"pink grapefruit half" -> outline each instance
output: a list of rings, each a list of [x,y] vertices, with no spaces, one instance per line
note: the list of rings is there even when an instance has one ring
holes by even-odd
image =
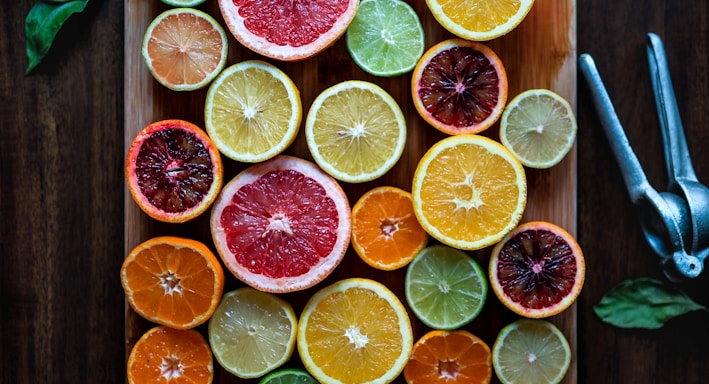
[[[297,61],[312,57],[330,46],[342,36],[353,19],[359,4],[359,0],[293,0],[287,1],[265,0],[218,0],[222,15],[229,30],[242,45],[264,56],[284,61]]]
[[[225,265],[238,279],[255,288],[267,292],[284,293],[306,289],[325,279],[340,263],[349,245],[351,229],[351,214],[349,202],[343,190],[335,180],[311,162],[291,156],[281,155],[262,163],[251,166],[234,177],[223,189],[214,204],[211,216],[211,231],[216,248]]]

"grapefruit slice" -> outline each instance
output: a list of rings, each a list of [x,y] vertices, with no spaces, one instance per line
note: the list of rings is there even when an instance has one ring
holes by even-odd
[[[241,44],[262,55],[284,61],[294,61],[306,59],[317,54],[330,46],[343,35],[354,18],[359,4],[359,0],[294,0],[285,2],[269,0],[219,0],[220,9],[227,27]]]
[[[560,313],[572,305],[580,293],[585,277],[585,260],[580,247],[572,235],[565,230],[554,224],[542,221],[535,221],[523,224],[517,227],[501,240],[493,249],[489,267],[490,284],[495,294],[505,306],[517,314],[530,318],[544,318]]]
[[[159,121],[148,125],[134,138],[128,150],[125,168],[125,178],[132,197],[142,210],[151,217],[162,222],[181,223],[193,219],[205,212],[216,198],[222,185],[223,169],[220,153],[214,143],[203,130],[190,122],[175,119]]]
[[[227,268],[238,278],[254,288],[264,291],[281,293],[306,289],[325,279],[341,261],[348,247],[351,234],[351,214],[349,202],[343,190],[336,181],[311,162],[290,156],[282,155],[252,166],[237,175],[225,186],[214,204],[211,216],[211,231],[216,248]]]

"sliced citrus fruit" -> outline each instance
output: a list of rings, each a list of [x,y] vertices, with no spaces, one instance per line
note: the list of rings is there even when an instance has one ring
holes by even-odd
[[[399,0],[362,0],[355,17],[346,32],[346,43],[348,50],[356,64],[365,71],[375,76],[392,77],[411,71],[415,66],[424,51],[424,31],[420,20],[414,9],[406,2]]]
[[[352,233],[351,240],[353,248],[363,261],[375,268],[383,270],[393,270],[406,266],[427,244],[429,237],[428,233],[420,226],[413,211],[413,204],[410,193],[399,188],[388,186],[380,186],[370,190],[361,196],[352,209]]]
[[[394,380],[403,370],[410,356],[413,344],[413,336],[410,321],[406,310],[395,294],[382,284],[373,280],[358,278],[350,278],[339,281],[316,292],[308,302],[302,312],[298,326],[298,351],[305,368],[321,383],[388,383]]]
[[[497,122],[505,107],[508,91],[508,83],[506,71],[499,57],[489,48],[482,43],[457,39],[449,39],[436,44],[424,53],[418,62],[412,74],[412,94],[414,105],[423,119],[437,129],[447,134],[478,133],[485,130]]]
[[[156,326],[144,333],[131,349],[127,364],[127,379],[129,384],[160,383],[183,383],[206,384],[212,383],[214,375],[212,354],[209,345],[201,333],[195,330],[179,330],[164,326]]]
[[[129,305],[141,316],[156,323],[178,329],[189,329],[206,322],[215,310],[221,298],[224,284],[224,276],[221,264],[208,247],[202,243],[194,240],[171,236],[160,236],[148,240],[135,247],[124,260],[120,273],[121,280]]]
[[[423,228],[442,243],[459,249],[470,250],[482,249],[499,241],[519,223],[526,205],[527,187],[524,167],[512,153],[499,143],[489,138],[477,135],[458,135],[445,138],[432,146],[420,160],[414,174],[412,192],[415,213]]]
[[[207,0],[161,0],[163,3],[171,6],[178,7],[194,7],[200,5],[206,1]]]
[[[275,59],[286,61],[302,60],[313,56],[329,47],[343,35],[355,16],[360,0],[297,0],[285,2],[266,0],[219,0],[219,6],[224,19],[230,31],[242,45],[262,55]]]
[[[451,33],[468,40],[483,41],[494,39],[510,32],[522,22],[534,4],[534,0],[496,0],[492,1],[484,0],[425,0],[428,6],[436,20]]]
[[[212,236],[217,250],[228,269],[238,278],[253,287],[261,290],[275,292],[290,292],[311,287],[326,278],[341,261],[349,245],[351,233],[351,212],[347,197],[337,182],[311,162],[291,156],[280,155],[270,160],[253,165],[235,176],[223,189],[212,210],[211,221]]]
[[[570,364],[571,354],[569,345],[564,335],[557,327],[545,320],[531,319],[520,319],[506,326],[499,332],[492,349],[493,366],[499,380],[504,384],[522,383],[535,384],[555,384],[560,382],[565,375]]]
[[[585,260],[581,249],[574,237],[565,230],[554,224],[542,221],[534,221],[520,225],[508,234],[493,248],[489,266],[489,275],[491,287],[496,295],[507,308],[520,315],[532,318],[540,318],[555,315],[567,309],[577,298],[582,288],[585,277]]]
[[[408,384],[485,384],[489,383],[492,377],[491,351],[488,346],[483,340],[466,330],[445,331],[441,330],[432,330],[421,337],[414,346],[411,357],[404,370],[405,379]]]
[[[235,64],[225,69],[210,85],[205,102],[205,124],[207,132],[224,155],[236,161],[253,163],[266,160],[284,151],[294,140],[298,132],[302,114],[302,107],[298,89],[288,75],[273,65],[259,60],[250,60]]]
[[[257,384],[318,384],[318,382],[305,370],[293,368],[285,368],[272,372],[260,380]]]
[[[530,89],[519,94],[507,104],[500,121],[500,141],[517,156],[524,165],[532,168],[543,169],[549,168],[559,163],[568,153],[572,148],[575,142],[577,131],[576,119],[572,108],[563,97],[552,91],[545,89]]]
[[[148,125],[134,138],[128,150],[125,168],[125,178],[131,195],[140,208],[151,217],[162,222],[180,223],[193,219],[205,212],[216,198],[223,182],[223,166],[219,151],[207,134],[200,128],[189,122],[182,120],[163,120]]]
[[[484,306],[488,288],[488,284],[483,270],[478,263],[464,252],[444,245],[432,245],[420,252],[409,265],[405,277],[405,297],[410,309],[421,322],[433,329],[448,330],[456,329],[470,322],[479,315]]]
[[[182,91],[194,90],[204,87],[212,81],[223,68],[226,62],[228,49],[228,41],[224,30],[215,19],[205,12],[191,8],[174,8],[159,14],[149,25],[144,36],[142,48],[142,54],[149,70],[155,79],[163,85],[173,90]]]
[[[397,102],[382,88],[372,83],[356,80],[349,80],[337,84],[325,90],[316,97],[311,106],[306,119],[305,134],[308,147],[316,163],[325,171],[335,178],[344,182],[355,183],[370,181],[382,176],[396,164],[403,152],[406,142],[406,120]]]
[[[253,378],[260,377],[272,371],[288,361],[294,351],[297,325],[297,319],[293,309],[289,303],[273,294],[259,291],[249,287],[244,287],[226,293],[210,321],[208,328],[209,342],[216,359],[224,369],[240,378]]]

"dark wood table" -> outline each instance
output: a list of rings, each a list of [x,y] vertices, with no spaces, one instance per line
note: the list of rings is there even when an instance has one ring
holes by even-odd
[[[91,0],[85,13],[74,17],[60,33],[45,62],[31,75],[25,77],[24,18],[34,1],[19,0],[0,8],[0,19],[5,20],[0,45],[0,116],[0,218],[0,278],[1,322],[0,383],[124,383],[124,300],[118,274],[124,255],[124,204],[123,171],[124,149],[123,50],[124,2]],[[600,322],[591,309],[611,287],[623,280],[643,276],[663,278],[656,258],[644,241],[617,166],[590,101],[585,83],[578,81],[578,237],[587,258],[587,279],[578,303],[578,383],[706,383],[709,376],[709,314],[698,311],[669,322],[664,328],[655,331],[618,329]],[[709,26],[709,2],[692,0],[605,1],[577,0],[577,52],[593,54],[631,142],[653,185],[663,190],[666,180],[660,131],[650,83],[644,45],[646,32],[655,32],[663,38],[690,149],[700,181],[709,182]],[[709,276],[705,275],[680,286],[698,302],[709,307]]]

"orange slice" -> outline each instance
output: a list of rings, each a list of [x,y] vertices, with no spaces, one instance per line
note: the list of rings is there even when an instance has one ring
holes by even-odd
[[[510,32],[523,21],[534,4],[534,0],[426,0],[427,5],[438,22],[450,32],[460,37],[470,40],[482,41],[494,39]]]
[[[359,278],[352,278],[339,281],[318,291],[308,302],[302,312],[298,325],[297,344],[298,352],[305,367],[317,381],[324,384],[337,383],[387,383],[393,381],[403,370],[411,353],[413,342],[412,328],[405,308],[394,293],[382,284],[372,280]]]
[[[160,383],[181,383],[208,384],[212,383],[214,374],[212,353],[208,344],[202,334],[195,330],[179,330],[163,326],[157,326],[144,333],[131,350],[127,364],[127,379],[129,384]]]
[[[214,254],[203,244],[194,240],[169,236],[151,238],[134,248],[124,261],[120,273],[121,280],[129,305],[141,316],[153,322],[177,329],[189,329],[206,322],[215,311],[221,298],[224,284],[224,277],[222,268]]]
[[[125,176],[127,185],[133,199],[144,212],[156,220],[173,223],[182,223],[193,219],[205,212],[216,198],[222,186],[223,167],[220,153],[214,143],[202,129],[191,123],[183,120],[163,120],[148,125],[134,138],[128,150],[125,167]]]
[[[481,43],[459,39],[450,39],[439,43],[427,50],[419,60],[412,74],[412,94],[414,105],[423,119],[437,129],[450,135],[482,132],[494,124],[500,117],[505,107],[508,93],[508,83],[506,71],[499,57],[489,48]]]
[[[482,339],[465,330],[446,331],[440,330],[431,330],[418,340],[414,346],[411,357],[404,370],[404,375],[408,384],[488,384],[492,377],[492,365],[490,348]]]
[[[499,143],[489,138],[477,135],[459,135],[446,138],[433,145],[424,155],[415,170],[412,189],[412,194],[416,216],[424,229],[441,242],[452,247],[465,250],[476,250],[495,244],[516,227],[523,215],[527,198],[527,186],[524,167],[512,153]]]
[[[142,54],[148,68],[155,79],[163,85],[173,90],[182,91],[194,90],[204,87],[212,81],[224,67],[227,57],[228,43],[225,31],[214,18],[202,11],[190,8],[174,8],[161,13],[151,22],[146,31],[143,39]]]
[[[494,247],[489,266],[490,285],[497,296],[507,308],[520,315],[531,318],[539,318],[548,317],[559,313],[571,306],[580,293],[585,279],[585,260],[580,246],[572,235],[557,225],[542,221],[535,221],[520,225],[511,232]]]
[[[351,239],[353,247],[362,260],[372,267],[383,270],[393,270],[407,265],[426,245],[429,238],[428,234],[420,225],[413,211],[413,204],[410,193],[401,189],[390,186],[381,186],[370,190],[360,197],[352,211],[352,235]]]

